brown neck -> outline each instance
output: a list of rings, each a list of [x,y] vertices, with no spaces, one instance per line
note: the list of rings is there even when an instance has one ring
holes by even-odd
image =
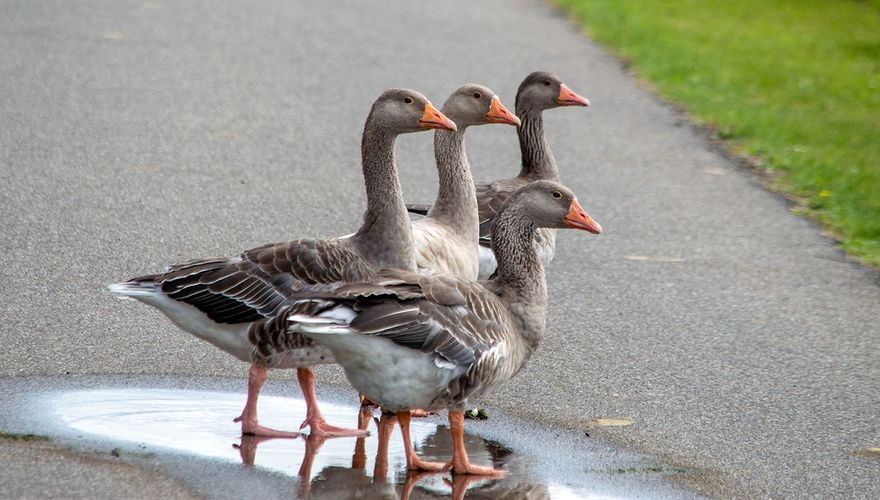
[[[436,131],[434,138],[434,150],[439,179],[438,195],[427,217],[429,217],[452,226],[469,241],[474,242],[474,252],[477,252],[477,244],[479,236],[479,220],[475,187],[467,159],[464,138],[466,126],[459,126],[458,131]]]
[[[497,261],[497,273],[492,282],[499,294],[505,296],[510,303],[514,303],[518,306],[511,309],[511,313],[519,318],[522,333],[531,346],[536,347],[543,335],[547,301],[547,295],[545,273],[532,243],[535,227],[516,206],[508,204],[492,225],[492,248]]]
[[[524,177],[530,180],[550,180],[559,181],[559,176],[557,166],[545,136],[543,123],[542,110],[534,110],[524,105],[518,98],[516,105],[517,116],[521,119],[521,126],[517,129],[520,146],[522,167],[518,177]]]
[[[415,270],[411,227],[403,199],[395,162],[394,145],[396,134],[380,127],[372,126],[369,117],[363,133],[362,146],[362,160],[367,202],[363,223],[352,239],[364,255],[378,268],[388,267]]]

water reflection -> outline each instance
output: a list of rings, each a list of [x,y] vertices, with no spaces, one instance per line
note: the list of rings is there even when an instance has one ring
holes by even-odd
[[[567,484],[564,478],[542,477],[535,466],[538,459],[512,451],[501,444],[466,434],[466,449],[474,463],[506,468],[510,472],[504,479],[456,476],[446,473],[407,473],[403,443],[398,426],[391,433],[379,429],[378,412],[321,402],[328,423],[350,427],[355,419],[372,434],[365,438],[325,438],[306,436],[293,439],[266,438],[239,435],[239,427],[228,418],[240,409],[244,396],[236,393],[149,389],[120,389],[116,390],[90,390],[62,393],[53,401],[56,414],[69,426],[80,431],[143,446],[158,452],[162,449],[179,453],[203,456],[275,471],[299,478],[297,495],[304,498],[434,498],[452,496],[459,499],[467,492],[469,498],[554,498],[597,496],[578,485]],[[412,419],[411,434],[418,453],[426,460],[447,462],[452,454],[452,440],[448,428],[434,422],[440,419]],[[305,417],[305,405],[302,400],[265,396],[260,399],[261,420],[271,427],[288,428]]]

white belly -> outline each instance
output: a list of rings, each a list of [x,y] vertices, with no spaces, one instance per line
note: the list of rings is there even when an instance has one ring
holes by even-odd
[[[463,368],[454,367],[444,368],[436,365],[433,356],[398,345],[386,338],[348,333],[310,335],[315,339],[332,350],[338,363],[344,368],[347,378],[355,389],[388,411],[398,411],[415,408],[430,408],[437,397],[444,394],[451,380],[464,372]]]
[[[493,251],[489,248],[483,246],[479,246],[479,272],[478,279],[484,280],[489,278],[495,271],[497,267],[497,263]]]
[[[163,313],[179,328],[211,344],[244,362],[253,362],[254,347],[248,339],[248,330],[251,323],[239,324],[223,324],[217,323],[193,306],[172,299],[161,293],[143,293],[131,297],[154,307]],[[271,357],[265,361],[271,368],[288,369],[309,367],[319,364],[331,364],[336,362],[332,352],[324,346],[314,345],[307,348],[291,350]]]
[[[153,293],[140,293],[131,297],[154,307],[163,313],[179,328],[213,345],[243,361],[250,361],[252,347],[248,340],[248,330],[249,324],[223,324],[217,323],[193,306],[174,300],[158,291]]]

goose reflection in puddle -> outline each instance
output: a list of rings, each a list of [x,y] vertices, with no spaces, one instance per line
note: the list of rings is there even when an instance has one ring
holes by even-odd
[[[469,455],[475,463],[507,468],[509,474],[504,478],[455,476],[448,472],[428,473],[407,472],[404,444],[394,416],[388,415],[375,420],[372,408],[364,407],[358,412],[359,428],[370,428],[372,436],[364,438],[344,437],[322,439],[314,435],[288,439],[241,436],[239,428],[227,419],[241,406],[241,395],[234,393],[182,390],[123,388],[119,389],[85,390],[56,393],[52,401],[55,415],[68,426],[78,432],[130,443],[133,447],[233,462],[298,478],[298,495],[307,498],[354,498],[395,497],[412,498],[462,497],[465,493],[474,498],[534,498],[591,496],[579,486],[570,484],[565,475],[546,480],[547,469],[538,466],[546,459],[512,451],[497,443],[465,434],[465,444]],[[411,436],[419,454],[426,460],[447,462],[452,454],[452,439],[448,427],[436,425],[433,419],[412,419],[410,427]],[[260,402],[263,419],[269,425],[300,421],[305,414],[304,400],[266,396]],[[336,425],[350,425],[357,409],[325,402],[322,406],[327,422]]]
[[[469,498],[549,498],[548,488],[542,484],[521,483],[505,479],[456,475],[446,472],[407,471],[398,467],[393,470],[389,479],[389,464],[405,457],[393,457],[389,462],[389,451],[398,419],[392,414],[382,414],[380,419],[373,417],[373,408],[364,406],[359,410],[358,429],[369,430],[372,423],[376,428],[374,435],[377,442],[371,475],[367,470],[368,460],[366,442],[368,438],[355,438],[350,467],[329,464],[315,474],[313,469],[317,455],[328,440],[351,440],[351,438],[337,438],[318,436],[303,436],[304,446],[303,458],[297,474],[300,478],[299,497],[316,499],[331,498],[435,498],[451,495],[453,499],[464,498],[467,492]],[[469,453],[487,463],[501,465],[512,452],[501,445],[466,435],[465,444]],[[437,426],[432,433],[425,437],[419,451],[426,457],[442,460],[452,456],[452,441],[448,428]],[[242,464],[255,467],[258,445],[279,439],[273,438],[243,435],[239,444],[232,445],[240,452]]]

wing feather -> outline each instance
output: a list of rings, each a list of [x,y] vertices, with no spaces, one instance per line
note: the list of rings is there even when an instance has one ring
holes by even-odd
[[[475,185],[478,205],[480,229],[480,246],[491,247],[491,229],[495,218],[500,211],[504,203],[513,193],[519,186],[511,186],[513,179],[503,181],[497,181],[493,183],[483,183]]]
[[[486,352],[508,335],[508,313],[495,295],[480,284],[447,276],[422,276],[415,273],[394,270],[379,272],[375,283],[354,283],[343,285],[325,296],[326,301],[347,307],[356,314],[347,327],[360,334],[381,336],[403,346],[437,357],[440,362],[465,369],[472,365]],[[310,314],[320,314],[320,311],[312,310]],[[297,310],[296,314],[303,315],[303,310]]]
[[[165,274],[135,279],[151,278],[169,297],[196,307],[214,321],[228,324],[245,323],[273,317],[299,289],[336,282],[348,275],[355,279],[370,279],[373,269],[361,261],[346,239],[330,240],[301,240],[265,245],[248,250],[233,258],[213,258],[172,265]]]

